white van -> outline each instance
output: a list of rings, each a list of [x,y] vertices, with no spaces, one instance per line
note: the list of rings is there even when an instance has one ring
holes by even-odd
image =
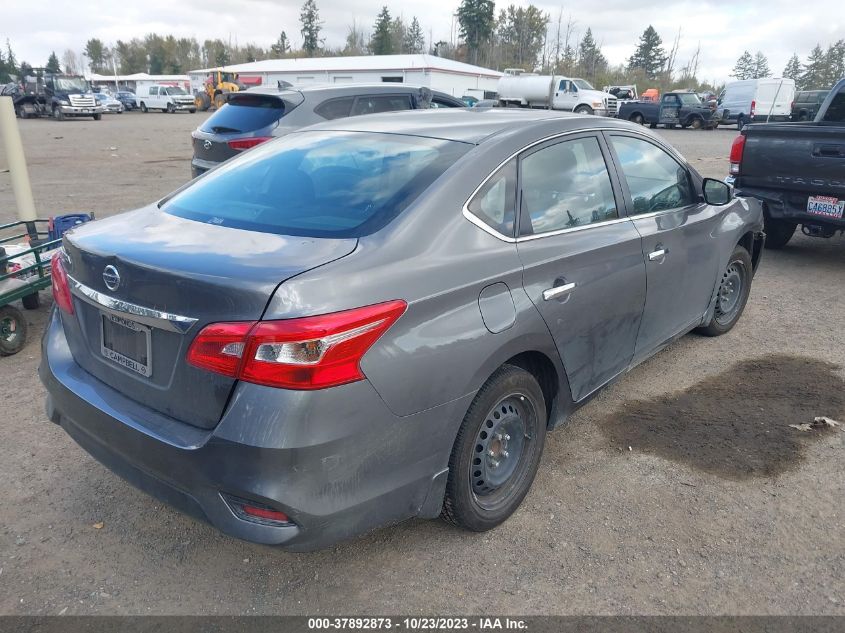
[[[185,92],[181,87],[158,84],[139,87],[135,95],[136,105],[144,112],[151,110],[159,110],[166,112],[188,111],[192,113],[196,112],[196,106],[193,96]]]
[[[718,112],[721,124],[736,122],[738,130],[742,128],[744,124],[752,122],[781,121],[789,121],[795,93],[795,83],[793,79],[767,78],[736,81],[727,84],[718,101]]]

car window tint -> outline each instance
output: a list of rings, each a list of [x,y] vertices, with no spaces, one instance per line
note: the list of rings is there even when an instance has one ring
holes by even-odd
[[[536,151],[522,159],[521,168],[522,213],[528,215],[530,223],[523,221],[522,226],[535,234],[586,225],[617,218],[618,214],[609,175],[598,141],[594,136],[555,144]]]
[[[639,214],[682,207],[693,204],[696,200],[687,170],[661,148],[642,139],[620,136],[611,136],[612,142],[620,161],[633,203],[635,214]]]
[[[471,213],[486,224],[501,234],[512,237],[514,233],[517,165],[516,159],[512,159],[492,176],[476,194],[470,202],[468,208]]]
[[[406,95],[386,95],[384,96],[364,96],[357,99],[352,109],[351,116],[359,115],[407,110],[411,109],[410,98]]]
[[[834,96],[821,120],[825,122],[841,123],[845,122],[845,87],[839,93]]]
[[[354,97],[331,99],[321,104],[314,109],[315,113],[324,118],[330,120],[347,117],[350,115],[352,105],[354,101]]]
[[[221,165],[176,194],[162,205],[163,212],[192,220],[252,231],[312,237],[355,237],[373,232],[384,226],[415,201],[436,179],[473,146],[466,143],[393,134],[316,131],[291,134],[256,148]]]

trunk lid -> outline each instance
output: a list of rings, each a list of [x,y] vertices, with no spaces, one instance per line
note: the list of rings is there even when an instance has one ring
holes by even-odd
[[[293,237],[224,227],[171,216],[152,206],[92,223],[66,234],[64,244],[69,260],[68,271],[74,295],[75,315],[62,314],[67,338],[76,362],[95,377],[133,399],[168,416],[202,428],[212,428],[218,423],[235,380],[189,366],[185,360],[188,347],[198,331],[211,322],[259,320],[276,286],[293,276],[352,253],[358,240]],[[104,339],[114,337],[110,315],[149,327],[149,350],[146,362],[150,373],[148,377],[104,355]],[[140,317],[138,307],[151,311]],[[121,277],[115,285],[114,271]]]

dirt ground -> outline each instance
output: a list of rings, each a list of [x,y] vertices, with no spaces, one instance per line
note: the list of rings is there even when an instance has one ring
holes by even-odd
[[[29,345],[17,356],[0,359],[0,586],[0,614],[274,614],[278,613],[577,614],[845,614],[845,431],[797,431],[788,424],[811,422],[815,416],[845,417],[845,290],[845,239],[818,240],[797,236],[784,252],[766,252],[743,319],[731,334],[718,338],[686,336],[614,384],[549,437],[537,479],[521,509],[505,524],[486,534],[465,533],[438,521],[410,521],[313,554],[294,554],[233,540],[150,499],[99,465],[44,416],[44,391],[37,378],[38,340],[49,307],[27,313],[31,331]],[[37,206],[45,214],[92,210],[101,217],[151,201],[182,184],[189,175],[189,132],[204,116],[127,113],[94,121],[21,121]],[[706,175],[723,178],[733,130],[662,132]],[[6,175],[0,174],[0,222],[14,218],[14,202]]]

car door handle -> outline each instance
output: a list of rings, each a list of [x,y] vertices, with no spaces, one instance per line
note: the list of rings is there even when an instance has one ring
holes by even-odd
[[[649,261],[658,261],[664,258],[668,251],[667,249],[661,248],[649,253],[648,256]]]
[[[572,282],[562,285],[553,287],[543,291],[543,299],[547,301],[569,294],[576,288],[576,283]]]

